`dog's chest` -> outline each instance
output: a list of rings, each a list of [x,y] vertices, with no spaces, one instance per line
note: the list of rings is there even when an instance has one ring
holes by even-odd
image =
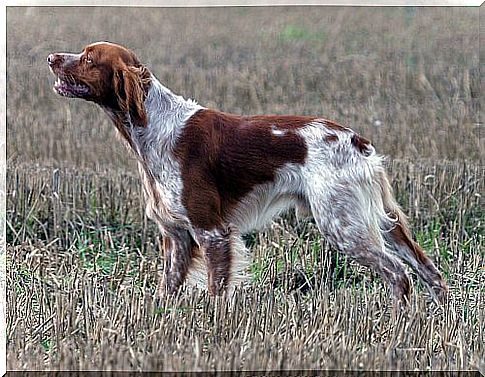
[[[144,163],[139,163],[139,172],[141,177],[146,205],[146,213],[148,217],[156,222],[162,228],[186,226],[188,222],[185,209],[181,203],[182,183],[181,175],[177,163],[173,160],[166,158],[160,158],[158,161],[148,160]]]

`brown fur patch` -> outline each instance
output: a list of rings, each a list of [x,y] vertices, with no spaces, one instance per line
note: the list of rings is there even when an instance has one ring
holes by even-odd
[[[322,119],[323,123],[325,126],[326,127],[333,130],[343,132],[348,132],[352,131],[350,129],[339,124],[331,120],[326,119]]]
[[[401,300],[403,304],[408,304],[410,301],[411,291],[412,291],[411,287],[411,283],[409,277],[406,275],[401,275],[396,283],[396,286],[397,287],[393,288],[397,290],[397,295]]]
[[[232,258],[232,252],[233,246],[231,240],[231,229],[229,227],[225,229],[221,229],[217,233],[211,234],[207,232],[199,237],[203,240],[200,246],[202,247],[207,268],[208,288],[210,294],[215,295],[221,295],[229,283]]]
[[[366,156],[370,155],[371,154],[371,150],[369,147],[371,143],[370,142],[370,141],[363,137],[357,134],[354,134],[351,139],[352,144],[359,150],[359,152]]]
[[[330,142],[334,142],[338,141],[338,136],[336,135],[329,135],[325,137],[325,141]]]
[[[172,230],[172,233],[164,235],[159,246],[164,258],[164,276],[162,289],[166,292],[171,294],[175,292],[185,280],[194,256],[198,249],[198,248],[194,241],[186,230],[180,229]]]
[[[431,260],[428,257],[420,246],[420,245],[413,241],[411,237],[408,233],[403,227],[399,221],[391,231],[391,233],[395,241],[404,245],[406,245],[413,255],[418,262],[423,265],[428,265],[432,264]]]
[[[81,98],[94,102],[109,110],[110,115],[122,136],[130,143],[129,136],[124,129],[128,121],[126,114],[129,114],[129,118],[134,126],[147,127],[147,115],[143,104],[151,84],[151,75],[148,69],[142,65],[133,52],[121,46],[110,43],[98,43],[86,46],[81,54],[71,54],[63,53],[51,54],[51,61],[50,65],[53,72],[63,78],[68,77],[70,81],[83,84],[89,87],[89,93]]]
[[[287,163],[304,164],[307,154],[306,142],[295,131],[314,120],[314,117],[292,116],[261,116],[243,117],[210,110],[200,110],[189,119],[176,147],[176,155],[180,162],[184,189],[182,201],[194,226],[209,230],[220,225],[236,204],[258,184],[274,181],[276,171]],[[282,134],[274,135],[273,130],[281,130]]]

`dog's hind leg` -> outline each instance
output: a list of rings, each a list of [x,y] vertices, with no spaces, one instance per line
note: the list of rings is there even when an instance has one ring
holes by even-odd
[[[404,266],[400,260],[386,250],[380,227],[380,212],[375,208],[379,201],[374,202],[376,193],[370,188],[353,182],[346,184],[338,182],[330,188],[321,184],[322,180],[315,180],[313,185],[309,186],[308,198],[314,218],[319,229],[333,247],[363,265],[377,272],[390,286],[395,297],[403,303],[408,302],[411,289],[411,284]]]

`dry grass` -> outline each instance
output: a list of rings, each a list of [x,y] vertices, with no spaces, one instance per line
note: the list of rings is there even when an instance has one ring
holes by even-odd
[[[483,181],[483,168],[458,164],[442,164],[429,168],[408,162],[395,161],[390,168],[400,200],[414,216],[414,229],[421,242],[445,272],[452,292],[448,303],[441,309],[429,303],[420,285],[416,285],[412,306],[404,312],[394,313],[387,289],[376,276],[356,266],[334,258],[311,222],[297,225],[291,215],[274,223],[268,231],[251,235],[247,240],[254,252],[254,283],[231,298],[214,299],[201,292],[184,292],[176,298],[158,298],[155,294],[160,263],[155,244],[156,228],[143,220],[140,186],[136,177],[122,173],[93,173],[68,170],[52,171],[19,166],[8,174],[8,237],[10,243],[8,261],[8,316],[7,327],[9,368],[22,368],[179,370],[312,368],[387,369],[464,369],[478,366],[483,357],[484,300],[483,269],[483,215],[480,203]]]
[[[9,8],[7,14],[8,61],[7,114],[9,165],[7,175],[7,309],[7,349],[9,369],[107,369],[172,370],[336,368],[353,369],[455,369],[484,368],[485,301],[483,235],[484,152],[479,107],[478,42],[478,8],[371,8],[294,7],[288,8],[176,9],[96,8]],[[254,254],[254,283],[229,298],[210,298],[203,292],[185,291],[173,299],[155,296],[161,260],[155,243],[156,227],[144,218],[141,188],[128,155],[114,138],[113,127],[96,106],[57,97],[51,91],[52,80],[44,62],[49,51],[78,50],[91,41],[107,39],[130,46],[163,82],[180,94],[198,99],[202,104],[237,113],[273,113],[318,114],[352,126],[374,142],[379,151],[392,157],[389,167],[397,197],[410,216],[416,237],[445,273],[451,289],[450,299],[442,308],[430,303],[418,282],[410,308],[394,312],[388,290],[374,274],[335,255],[320,238],[312,222],[297,224],[291,213],[263,232],[247,235]]]

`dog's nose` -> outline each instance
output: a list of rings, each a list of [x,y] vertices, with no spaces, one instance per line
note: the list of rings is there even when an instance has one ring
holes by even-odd
[[[52,67],[53,66],[58,63],[61,59],[61,57],[57,54],[49,54],[47,58],[47,61],[48,65]]]

